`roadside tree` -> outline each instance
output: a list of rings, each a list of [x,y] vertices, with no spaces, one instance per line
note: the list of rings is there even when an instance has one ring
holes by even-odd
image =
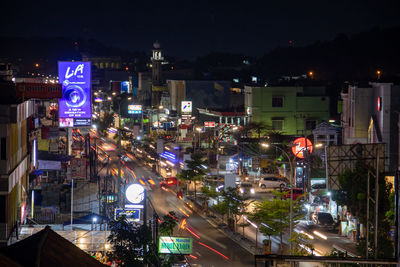
[[[248,216],[254,221],[260,225],[259,231],[267,236],[270,240],[272,236],[279,235],[280,239],[280,244],[282,245],[283,234],[289,230],[290,226],[290,199],[282,199],[285,192],[273,191],[271,192],[275,195],[273,199],[263,199],[263,201],[255,203],[253,212]],[[293,201],[293,226],[295,226],[302,217],[305,217],[299,213],[300,209],[300,205],[298,204],[298,200]]]

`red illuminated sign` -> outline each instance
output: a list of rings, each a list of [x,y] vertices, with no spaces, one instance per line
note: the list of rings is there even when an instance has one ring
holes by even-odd
[[[381,111],[382,109],[382,99],[383,98],[379,97],[377,99],[377,111]]]
[[[300,158],[304,158],[304,154],[303,151],[307,149],[311,155],[313,149],[312,144],[312,143],[310,140],[303,137],[300,138],[298,138],[293,141],[294,146],[292,148],[292,152],[296,157]]]
[[[207,127],[215,127],[215,122],[211,121],[209,122],[204,122],[204,126]]]

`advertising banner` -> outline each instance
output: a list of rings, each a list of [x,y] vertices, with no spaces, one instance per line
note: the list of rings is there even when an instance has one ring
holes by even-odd
[[[16,93],[17,97],[22,98],[29,98],[48,99],[61,98],[62,96],[62,89],[61,84],[57,84],[35,83],[16,83]]]
[[[192,113],[192,101],[182,101],[181,104],[181,112],[184,113]]]
[[[130,85],[129,81],[122,81],[121,84],[121,93],[130,93],[131,89],[130,91]]]
[[[192,254],[193,244],[192,238],[180,237],[159,236],[159,253],[170,254]]]
[[[75,122],[79,120],[79,126],[90,126],[91,124],[91,66],[90,62],[58,62],[59,81],[62,85],[62,97],[59,101],[59,107],[60,127],[75,127]]]
[[[120,216],[125,215],[128,220],[140,221],[140,209],[130,208],[126,208],[124,209],[120,208],[116,208],[115,211],[115,218],[113,219],[117,220]]]
[[[85,179],[86,177],[86,160],[83,158],[72,158],[70,162],[71,166],[71,178],[76,179]]]
[[[141,114],[142,112],[142,105],[128,105],[128,114]]]

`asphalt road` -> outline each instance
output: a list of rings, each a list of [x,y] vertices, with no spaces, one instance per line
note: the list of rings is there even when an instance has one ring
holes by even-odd
[[[148,186],[150,198],[159,216],[163,216],[170,211],[175,211],[182,218],[187,217],[188,227],[196,236],[185,230],[175,233],[179,236],[190,236],[193,238],[194,250],[192,256],[187,258],[191,264],[199,264],[202,266],[248,266],[253,265],[253,256],[233,241],[227,237],[220,231],[212,226],[204,219],[195,213],[191,213],[187,206],[170,191],[168,192],[160,189],[158,185],[160,177],[151,171],[149,167],[136,159],[131,162],[126,162],[126,167],[133,171],[134,175],[128,169],[124,169],[126,177],[129,183],[136,182],[136,178],[145,180],[150,176],[156,183],[155,187]],[[327,232],[321,229],[316,229],[312,225],[302,222],[296,228],[297,231],[303,231],[312,236],[313,239],[308,241],[315,247],[315,254],[324,255],[328,253],[332,250],[334,245],[338,246],[346,250],[353,247],[352,243],[349,240],[338,237],[337,234]],[[262,200],[262,198],[269,198],[273,196],[269,191],[256,188],[256,194],[251,197],[256,200]],[[256,229],[252,227],[245,227],[245,233],[248,238],[255,241]],[[277,251],[279,247],[279,238],[273,238],[272,251]],[[314,234],[315,229],[328,238],[325,239]],[[260,245],[262,240],[266,238],[258,233],[258,241]],[[112,165],[113,169],[118,166],[117,161],[114,159]],[[288,236],[285,235],[283,242],[288,246]],[[109,154],[115,159],[116,151],[110,151]],[[188,218],[185,213],[190,216]]]
[[[166,191],[159,188],[158,183],[157,175],[150,171],[147,166],[143,166],[140,162],[135,161],[126,164],[134,170],[135,174],[138,178],[144,178],[151,177],[156,181],[157,185],[151,190],[150,197],[152,203],[160,217],[166,214],[170,211],[174,211],[180,219],[187,218],[187,229],[176,231],[175,234],[179,236],[187,236],[193,238],[193,253],[187,258],[190,264],[210,267],[213,266],[254,266],[254,256],[238,245],[219,230],[215,228],[199,215],[191,211],[191,209],[170,190]]]

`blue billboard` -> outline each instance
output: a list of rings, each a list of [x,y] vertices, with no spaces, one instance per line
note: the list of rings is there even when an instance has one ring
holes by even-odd
[[[62,83],[62,97],[59,101],[59,127],[72,127],[91,126],[91,120],[91,62],[58,62],[59,83]]]
[[[130,86],[129,81],[122,81],[121,84],[121,93],[130,93],[131,89],[130,91]]]
[[[132,220],[137,221],[140,219],[140,209],[126,208],[124,209],[120,208],[116,208],[115,211],[115,218],[113,219],[117,220],[120,216],[125,215],[128,220]]]

